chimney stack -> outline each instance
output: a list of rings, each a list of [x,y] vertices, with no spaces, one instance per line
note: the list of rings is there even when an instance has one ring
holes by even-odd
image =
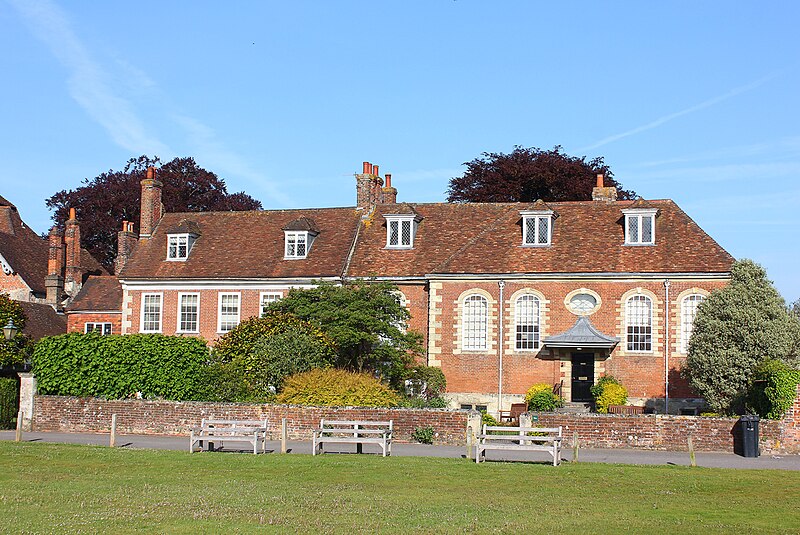
[[[363,173],[355,175],[357,184],[357,210],[362,212],[362,217],[367,217],[372,211],[374,207],[373,196],[373,164],[366,161],[363,164]]]
[[[46,296],[46,302],[51,305],[58,307],[64,290],[64,278],[62,275],[64,268],[64,248],[63,243],[64,233],[55,226],[49,231],[49,244],[48,273],[45,278]]]
[[[128,260],[133,249],[137,242],[137,237],[134,231],[134,225],[132,222],[124,221],[122,223],[122,230],[118,234],[118,243],[117,254],[115,260],[115,265],[114,274],[119,275]]]
[[[382,202],[388,204],[395,204],[397,195],[397,189],[391,186],[391,174],[385,174],[385,185],[382,190]]]
[[[69,213],[69,220],[66,222],[64,235],[65,251],[65,267],[64,286],[67,293],[72,296],[76,295],[79,290],[82,283],[81,268],[81,243],[80,226],[76,216],[76,212],[75,208],[70,208]]]
[[[604,182],[604,174],[600,173],[597,177],[596,187],[593,188],[592,195],[592,201],[613,202],[617,200],[617,189],[614,187],[605,187]]]
[[[141,181],[140,235],[140,239],[149,239],[162,216],[162,206],[161,197],[163,184],[156,177],[156,169],[152,166],[147,169],[146,178]]]

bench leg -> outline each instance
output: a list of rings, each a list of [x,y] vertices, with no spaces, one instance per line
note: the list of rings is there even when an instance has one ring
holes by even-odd
[[[357,454],[361,454],[363,451],[363,447],[362,443],[356,443],[356,452]]]

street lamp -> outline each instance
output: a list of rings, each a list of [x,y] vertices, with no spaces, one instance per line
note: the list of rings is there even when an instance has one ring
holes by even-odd
[[[13,324],[13,319],[9,318],[8,322],[3,328],[3,332],[5,340],[9,341],[15,337],[19,329]]]

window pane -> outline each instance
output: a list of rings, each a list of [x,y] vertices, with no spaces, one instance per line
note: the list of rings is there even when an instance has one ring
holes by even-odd
[[[538,223],[538,229],[537,244],[549,244],[549,229],[550,217],[537,217]]]
[[[396,246],[399,242],[399,233],[398,229],[399,223],[398,221],[389,221],[389,245]]]
[[[632,297],[626,302],[627,340],[627,350],[633,352],[652,351],[652,308],[651,301],[648,297],[638,295]]]
[[[639,243],[639,217],[634,215],[632,216],[627,216],[628,228],[628,243]]]
[[[180,320],[179,329],[180,331],[197,332],[198,328],[199,302],[199,296],[195,295],[181,295],[180,312]]]
[[[485,297],[474,295],[466,298],[464,304],[462,323],[463,348],[469,350],[485,350],[487,346],[488,314],[488,305]]]
[[[266,310],[270,304],[281,299],[282,295],[278,293],[270,293],[268,294],[262,294],[261,301],[261,316],[263,317],[266,312]]]
[[[219,329],[221,332],[225,332],[229,331],[238,325],[239,321],[239,294],[222,294],[220,300],[220,316]]]
[[[540,333],[539,330],[539,300],[535,296],[529,295],[524,295],[517,299],[515,308],[516,324],[516,349],[523,350],[538,349]]]
[[[653,216],[643,216],[641,223],[642,226],[641,231],[641,243],[652,243],[652,232]]]
[[[112,333],[111,327],[111,323],[106,323],[102,324],[102,334],[105,335],[111,335]]]
[[[525,224],[526,227],[525,232],[525,244],[536,244],[536,218],[532,217],[525,217]]]
[[[161,301],[161,295],[146,295],[143,297],[142,316],[143,320],[142,325],[143,331],[160,331]]]
[[[680,350],[683,354],[688,352],[689,343],[693,330],[693,325],[699,304],[706,298],[702,295],[696,294],[685,297],[681,304],[681,339]]]
[[[168,258],[172,259],[177,258],[177,240],[174,236],[169,238],[168,253]]]
[[[401,244],[404,246],[411,246],[411,221],[402,221],[402,240]]]
[[[297,255],[295,256],[302,257],[306,257],[306,239],[305,235],[299,235],[297,238]]]

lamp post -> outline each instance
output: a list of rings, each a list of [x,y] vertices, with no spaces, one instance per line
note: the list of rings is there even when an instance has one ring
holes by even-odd
[[[14,325],[12,318],[9,318],[8,322],[3,328],[3,332],[5,340],[9,341],[15,337],[19,329]]]

